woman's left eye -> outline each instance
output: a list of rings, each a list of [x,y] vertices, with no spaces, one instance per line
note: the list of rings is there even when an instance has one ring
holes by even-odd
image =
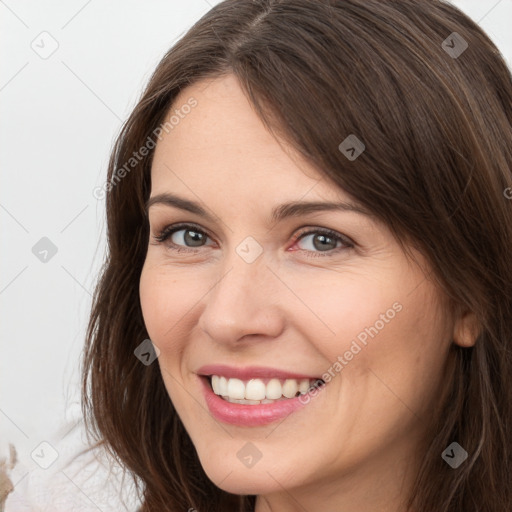
[[[334,231],[326,229],[317,229],[319,228],[303,232],[295,238],[296,242],[302,241],[310,237],[309,248],[301,249],[314,254],[310,254],[307,256],[316,256],[320,253],[329,253],[325,256],[331,256],[337,253],[341,250],[352,248],[354,247],[354,242],[349,238]]]
[[[327,257],[342,250],[354,247],[354,242],[346,236],[331,230],[317,228],[300,233],[294,237],[294,244],[302,241],[310,237],[309,248],[300,248],[300,250],[305,251],[309,257],[313,253],[316,257],[319,253],[324,253],[328,252]],[[163,229],[158,235],[154,236],[155,241],[162,243],[170,239],[169,249],[181,252],[197,252],[197,249],[204,246],[204,243],[209,237],[207,233],[193,225],[185,224],[186,225],[170,226]]]

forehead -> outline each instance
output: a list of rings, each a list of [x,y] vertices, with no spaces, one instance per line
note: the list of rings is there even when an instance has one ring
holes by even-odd
[[[152,168],[152,195],[172,190],[190,194],[192,190],[201,196],[222,195],[227,199],[257,197],[261,200],[267,198],[298,200],[307,194],[306,199],[348,199],[341,189],[328,182],[325,177],[284,141],[278,142],[266,128],[247,99],[234,76],[228,75],[224,77],[199,82],[181,91],[166,118],[166,122],[172,118],[171,129],[163,132],[155,150]],[[195,104],[190,108],[185,105]]]

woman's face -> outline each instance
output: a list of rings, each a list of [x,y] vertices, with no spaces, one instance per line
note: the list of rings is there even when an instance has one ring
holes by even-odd
[[[423,269],[406,258],[388,228],[358,209],[354,201],[286,146],[282,147],[266,130],[232,76],[197,84],[182,91],[173,108],[183,113],[157,144],[152,170],[149,247],[140,282],[141,305],[148,334],[160,351],[158,361],[166,389],[195,447],[206,474],[217,486],[232,493],[276,496],[288,492],[303,505],[315,488],[327,497],[361,484],[367,502],[399,491],[398,481],[419,461],[415,454],[442,388],[441,380],[455,326],[446,313],[446,302],[428,278],[428,268],[418,253]],[[311,203],[348,203],[355,208],[306,208]],[[233,403],[212,392],[209,376],[214,374],[216,392],[235,401],[249,395],[250,403]],[[177,227],[164,242],[154,240],[164,229],[180,223],[193,225]],[[194,108],[180,109],[192,97],[198,101]],[[163,199],[167,193],[179,198],[182,205]],[[320,377],[326,385],[311,386]],[[287,202],[303,206],[283,207]],[[195,212],[184,207],[193,203]]]

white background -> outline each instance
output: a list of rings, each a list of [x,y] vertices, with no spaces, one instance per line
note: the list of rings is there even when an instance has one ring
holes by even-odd
[[[159,1],[112,0],[30,1],[0,0],[2,59],[0,78],[0,139],[2,160],[0,196],[1,258],[0,286],[1,342],[0,371],[0,458],[7,455],[9,441],[17,447],[19,460],[10,477],[17,488],[7,501],[7,511],[121,511],[114,489],[117,480],[111,475],[108,488],[97,484],[106,480],[102,464],[93,462],[89,467],[95,476],[65,467],[65,463],[82,445],[81,423],[73,430],[73,425],[79,420],[78,363],[86,329],[93,287],[105,251],[104,200],[97,201],[91,191],[104,183],[110,148],[123,120],[128,116],[155,66],[171,45],[217,1],[213,0]],[[512,15],[512,0],[461,0],[453,2],[482,26],[503,53],[510,67],[512,60],[512,35],[509,26]],[[32,248],[42,237],[48,237],[58,250],[45,264],[32,253]],[[59,457],[46,471],[34,462],[51,462],[52,450],[40,442],[50,442]],[[35,53],[47,51],[58,44],[57,50],[45,60]]]

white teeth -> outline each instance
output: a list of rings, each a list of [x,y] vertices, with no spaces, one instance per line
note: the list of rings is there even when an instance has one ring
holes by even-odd
[[[283,395],[288,398],[292,398],[295,397],[298,391],[298,384],[296,380],[294,379],[287,379],[284,384],[283,387]]]
[[[211,383],[214,393],[222,397],[229,402],[253,405],[272,403],[277,400],[282,400],[296,397],[298,393],[304,394],[308,392],[311,387],[315,385],[318,379],[301,379],[299,382],[295,379],[290,379],[280,380],[276,378],[272,378],[266,383],[261,379],[252,379],[245,381],[235,378],[228,378],[212,374],[211,379]]]
[[[228,379],[227,394],[230,398],[239,399],[244,399],[245,391],[245,386],[243,381],[239,379],[233,378]]]
[[[304,379],[300,381],[298,389],[301,394],[304,394],[308,392],[310,385],[309,380],[305,379]]]
[[[252,400],[260,400],[265,399],[266,395],[266,389],[265,385],[262,380],[258,379],[251,379],[245,387],[245,398]]]
[[[228,395],[228,391],[227,380],[225,377],[221,376],[218,383],[219,391],[217,394],[224,396]]]
[[[211,379],[212,388],[215,394],[220,395],[219,383],[220,377],[216,375],[213,375]]]
[[[277,379],[272,379],[267,383],[266,388],[266,398],[269,399],[277,399],[281,397],[282,395],[282,387],[281,382]]]

